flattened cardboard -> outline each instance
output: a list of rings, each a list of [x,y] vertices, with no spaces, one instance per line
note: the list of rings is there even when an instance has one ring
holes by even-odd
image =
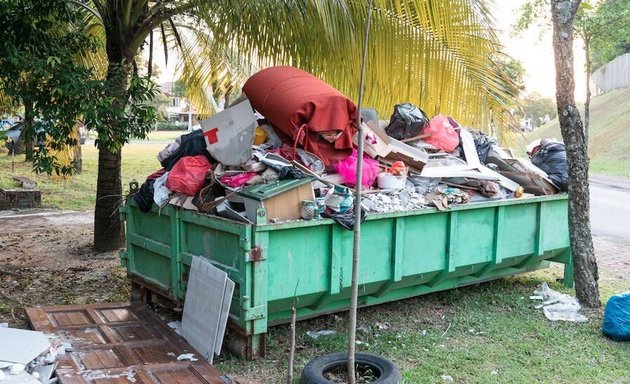
[[[383,128],[378,126],[371,121],[367,124],[363,124],[364,133],[375,141],[365,140],[365,150],[368,155],[374,158],[378,157],[391,159],[395,161],[399,160],[404,162],[408,165],[418,170],[422,169],[429,159],[429,154],[421,150],[399,141],[386,134]],[[354,141],[356,142],[357,138],[355,135]]]

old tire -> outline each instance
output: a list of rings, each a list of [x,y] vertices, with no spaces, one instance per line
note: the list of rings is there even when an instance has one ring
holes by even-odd
[[[347,364],[347,353],[335,353],[317,357],[309,361],[302,371],[300,382],[302,384],[321,384],[334,383],[325,378],[325,373],[339,367],[345,367]],[[396,384],[401,380],[401,376],[397,367],[390,361],[380,356],[366,353],[356,353],[355,358],[355,363],[363,365],[370,366],[374,371],[378,373],[378,379],[370,383],[375,384]]]

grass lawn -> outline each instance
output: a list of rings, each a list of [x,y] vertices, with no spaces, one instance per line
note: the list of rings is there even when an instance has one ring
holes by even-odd
[[[358,315],[359,330],[357,338],[360,342],[357,350],[379,354],[390,359],[400,368],[405,383],[446,383],[442,376],[451,376],[456,383],[630,383],[628,364],[630,360],[630,344],[608,341],[600,332],[601,312],[587,313],[590,321],[579,324],[562,322],[552,323],[543,316],[542,309],[535,309],[536,302],[529,299],[536,287],[546,280],[553,289],[573,294],[573,290],[565,288],[554,280],[561,277],[561,269],[556,266],[551,269],[377,306],[360,309]],[[301,369],[309,359],[318,355],[346,350],[347,314],[342,313],[299,322],[296,327],[298,351],[296,355],[295,366]],[[267,344],[267,358],[255,361],[245,361],[229,355],[215,359],[215,366],[226,372],[250,372],[256,377],[268,377],[268,383],[282,383],[282,376],[286,373],[289,326],[277,326],[269,329]],[[604,273],[601,283],[602,299],[607,300],[612,293],[628,290],[628,281]],[[314,340],[307,335],[307,331],[329,330],[337,331],[334,335]]]
[[[4,151],[0,153],[0,187],[11,188],[17,186],[11,177],[20,175],[29,177],[38,183],[38,187],[42,192],[42,203],[44,208],[83,210],[94,208],[95,199],[98,159],[98,151],[92,144],[82,145],[83,163],[83,174],[75,175],[66,179],[44,175],[37,175],[32,172],[31,164],[24,161],[24,155],[16,156],[15,161],[15,171],[12,172],[12,158]],[[157,144],[150,141],[138,141],[127,145],[123,148],[122,161],[122,173],[123,191],[128,191],[128,183],[131,179],[135,179],[141,184],[149,174],[161,167],[155,156],[166,145],[162,143]],[[166,140],[170,137],[176,137],[178,132],[159,132],[156,136],[160,140]]]

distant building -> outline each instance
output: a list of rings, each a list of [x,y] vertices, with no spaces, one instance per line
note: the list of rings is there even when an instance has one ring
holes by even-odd
[[[532,123],[532,118],[521,118],[519,122],[519,124],[521,131],[526,132],[530,132],[534,130],[536,128],[535,127]]]
[[[199,117],[185,97],[176,94],[173,89],[176,82],[167,82],[161,84],[159,86],[162,93],[170,99],[169,105],[166,107],[167,117],[168,121],[173,121],[185,123],[189,123],[189,126],[196,125]]]

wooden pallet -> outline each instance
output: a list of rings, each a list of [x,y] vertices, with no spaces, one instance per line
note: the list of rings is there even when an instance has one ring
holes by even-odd
[[[216,384],[231,383],[230,379],[223,375],[210,364],[203,360],[189,344],[144,304],[113,303],[107,304],[60,306],[30,308],[26,310],[30,323],[35,330],[54,334],[73,345],[73,351],[58,358],[57,374],[60,384],[119,384],[126,383],[147,384],[151,383]],[[192,352],[200,361],[178,361],[177,356]]]

